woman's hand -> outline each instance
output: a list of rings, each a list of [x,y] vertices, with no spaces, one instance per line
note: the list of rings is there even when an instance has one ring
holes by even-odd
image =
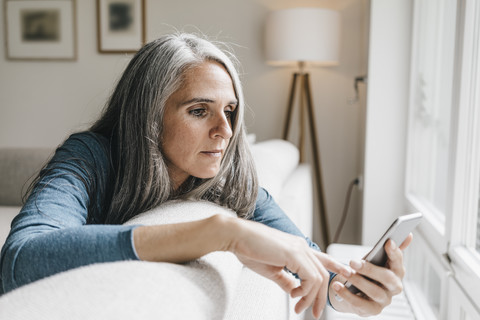
[[[237,218],[228,217],[223,215],[215,215],[209,218],[189,222],[167,225],[139,226],[134,231],[134,243],[137,254],[141,260],[171,262],[178,263],[192,260],[214,251],[231,251],[248,267],[263,276],[276,282],[279,286],[293,297],[301,297],[294,309],[298,314],[311,305],[313,314],[317,319],[321,314],[326,302],[328,291],[329,275],[328,270],[347,277],[351,276],[352,272],[350,268],[339,263],[327,255],[310,248],[305,239],[282,232],[259,223]],[[298,275],[301,280],[300,284],[283,269],[285,268]]]
[[[265,226],[259,223],[238,219],[234,219],[238,224],[234,239],[228,250],[236,254],[240,261],[254,271],[267,278],[272,280],[293,297],[302,297],[295,306],[295,311],[299,313],[311,306],[314,317],[319,318],[325,306],[328,291],[329,275],[328,270],[347,276],[351,276],[351,270],[328,256],[309,247],[305,239],[282,232]],[[297,274],[301,280],[300,285],[297,286],[298,282],[284,270],[285,267],[292,272]]]
[[[390,304],[393,296],[399,294],[403,289],[402,280],[405,274],[405,268],[403,264],[403,251],[411,242],[413,237],[411,233],[399,248],[391,239],[386,243],[385,248],[388,256],[388,260],[385,267],[376,266],[368,262],[355,260],[351,261],[350,265],[355,272],[349,277],[345,277],[341,275],[336,276],[331,283],[329,293],[332,306],[338,311],[354,313],[363,316],[367,316],[379,314],[384,308]],[[351,293],[344,285],[347,280],[362,292],[355,294]]]

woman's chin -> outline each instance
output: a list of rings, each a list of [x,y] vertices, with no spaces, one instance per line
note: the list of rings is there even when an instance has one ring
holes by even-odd
[[[213,178],[218,174],[219,170],[219,168],[214,169],[204,170],[198,173],[198,175],[194,174],[192,175],[198,178],[204,179],[208,179]]]

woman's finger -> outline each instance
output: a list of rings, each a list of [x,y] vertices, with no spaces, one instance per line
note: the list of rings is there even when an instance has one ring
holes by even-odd
[[[387,268],[378,266],[363,260],[354,260],[349,263],[353,270],[357,273],[348,279],[360,290],[373,299],[376,297],[382,301],[384,296],[380,296],[377,290],[379,289],[383,291],[386,290],[390,291],[390,296],[397,294],[403,289],[401,279],[391,270]],[[366,280],[364,277],[370,278]]]
[[[347,280],[362,292],[366,296],[371,300],[375,301],[379,304],[384,306],[388,305],[391,301],[391,295],[389,291],[385,289],[382,285],[377,282],[374,282],[370,279],[368,279],[358,273],[353,275]]]
[[[324,253],[316,251],[312,249],[315,255],[325,268],[328,270],[338,274],[342,274],[343,276],[348,277],[352,274],[352,269],[345,265],[339,262],[330,256]]]
[[[330,275],[326,268],[318,257],[316,250],[311,250],[312,258],[315,263],[317,267],[318,272],[322,275],[322,281],[318,292],[313,302],[312,311],[314,318],[319,318],[321,315],[326,304],[327,297],[328,293],[328,288]]]
[[[255,261],[243,256],[238,256],[239,260],[247,267],[261,275],[273,281],[279,285],[281,289],[290,294],[293,289],[297,286],[297,280],[291,275],[284,271],[284,268],[270,265]]]
[[[300,299],[297,303],[295,307],[295,312],[298,314],[305,310],[306,309],[314,303],[314,301],[318,294],[320,287],[320,283],[317,279],[313,279],[309,281],[312,283],[310,287],[311,288],[309,292]],[[303,279],[302,282],[303,284]]]
[[[314,302],[312,309],[312,313],[315,319],[319,319],[321,316],[325,307],[326,303],[326,297],[322,298],[324,297],[317,296],[317,297]]]
[[[313,287],[318,276],[316,275],[317,271],[313,261],[304,259],[302,260],[300,269],[296,270],[287,265],[287,269],[291,270],[297,274],[301,280],[300,286],[292,290],[291,294],[292,298],[303,296],[304,298],[311,291]]]
[[[279,285],[281,289],[290,294],[293,289],[295,288],[296,284],[296,282],[291,275],[287,274],[283,269],[278,269],[274,271],[268,276],[267,277]]]
[[[394,241],[389,240],[385,246],[385,249],[387,253],[388,259],[386,265],[387,269],[388,268],[402,280],[406,272],[405,267],[403,263],[403,254],[402,250],[398,247]]]
[[[364,317],[368,316],[377,315],[382,311],[383,307],[375,301],[373,300],[366,299],[349,291],[343,284],[335,280],[331,285],[336,295],[350,306],[351,312],[352,312]]]
[[[313,249],[308,248],[304,257],[304,265],[308,270],[304,271],[309,273],[307,279],[299,273],[301,280],[301,286],[292,290],[292,297],[303,296],[297,303],[294,310],[299,313],[312,305],[317,305],[319,304],[322,309],[325,305],[328,286],[329,273],[316,257]],[[320,307],[316,306],[317,310]]]
[[[410,233],[400,246],[399,248],[402,250],[404,250],[409,246],[413,239],[413,235],[414,234]]]
[[[314,297],[312,294],[311,294],[303,296],[296,304],[295,307],[295,311],[298,315],[299,314],[310,306],[313,301]]]

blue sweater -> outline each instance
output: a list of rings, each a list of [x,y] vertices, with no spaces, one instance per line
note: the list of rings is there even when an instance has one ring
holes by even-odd
[[[45,169],[45,173],[35,187],[18,215],[13,220],[10,233],[1,251],[0,264],[0,294],[45,277],[74,268],[95,263],[139,259],[135,251],[133,241],[133,231],[137,226],[105,225],[105,210],[106,192],[104,187],[109,180],[110,174],[109,141],[102,136],[89,132],[72,134],[57,151]],[[251,219],[285,232],[304,237],[300,231],[277,205],[267,191],[260,188],[254,213]],[[306,238],[310,246],[318,250],[317,245]],[[96,203],[91,203],[90,199],[97,199]],[[96,191],[95,198],[91,193]]]

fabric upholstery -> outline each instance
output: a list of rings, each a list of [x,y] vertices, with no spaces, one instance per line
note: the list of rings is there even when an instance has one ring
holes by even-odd
[[[233,254],[226,252],[214,252],[188,264],[156,263],[136,261],[127,261],[97,264],[75,269],[37,281],[6,294],[0,300],[0,319],[27,319],[34,315],[36,319],[203,319],[222,319],[234,294],[241,271],[242,265]],[[220,214],[233,215],[231,211],[209,202],[178,202],[172,201],[139,216],[126,224],[140,224],[145,225],[171,223],[201,219],[216,213]]]
[[[255,161],[260,184],[263,187],[269,192],[277,202],[280,197],[283,186],[290,175],[298,165],[299,161],[299,151],[293,144],[284,140],[275,139],[257,143],[251,146],[252,153]]]
[[[31,181],[45,163],[54,150],[46,148],[0,148],[0,206],[20,206],[22,203],[21,199],[23,191],[28,187],[28,181]]]
[[[302,319],[304,314],[296,315],[293,310],[295,299],[291,299],[273,282],[244,267],[232,253],[214,252],[186,265],[132,261],[98,264],[71,270],[27,285],[0,297],[0,319],[144,319],[225,319],[230,320],[243,319]],[[261,185],[267,189],[306,236],[311,236],[312,197],[309,165],[298,165],[298,151],[294,145],[282,140],[272,140],[253,144],[252,149]],[[0,149],[0,177],[8,179],[0,179],[0,228],[0,236],[6,237],[9,223],[20,207],[7,207],[10,203],[19,206],[21,189],[27,179],[39,169],[52,151],[36,149],[24,150]],[[180,222],[204,218],[215,213],[231,215],[231,211],[211,203],[193,201],[179,202],[172,201],[158,208],[135,217],[128,224],[152,224]],[[15,171],[14,175],[6,175],[7,171]]]

